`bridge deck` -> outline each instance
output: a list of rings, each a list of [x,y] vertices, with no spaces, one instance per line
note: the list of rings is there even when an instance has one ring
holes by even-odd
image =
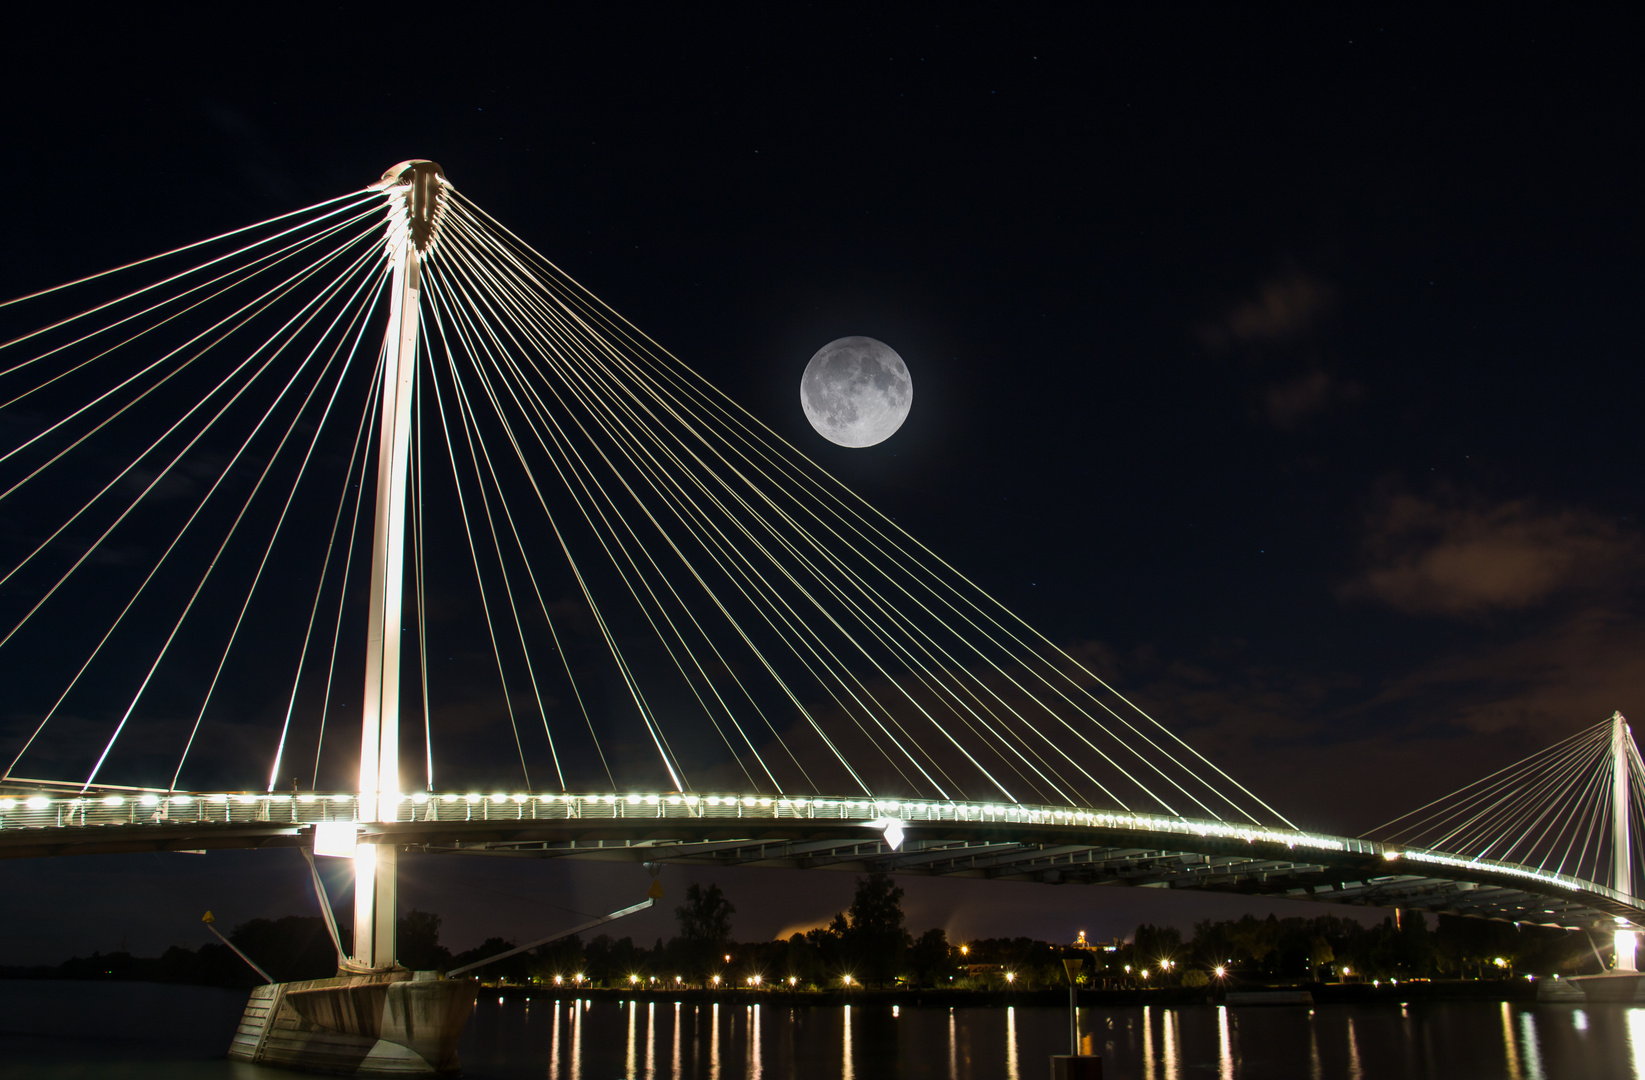
[[[468,793],[404,796],[395,822],[359,824],[361,838],[436,853],[868,871],[1042,882],[1178,888],[1432,911],[1571,928],[1611,928],[1616,916],[1645,921],[1640,902],[1599,884],[1527,867],[1303,831],[1089,808],[827,797],[788,798],[760,795],[548,794]],[[138,793],[71,796],[28,793],[0,796],[0,858],[119,852],[310,846],[316,823],[357,821],[358,801],[354,794]],[[893,823],[904,831],[899,847],[884,835]]]

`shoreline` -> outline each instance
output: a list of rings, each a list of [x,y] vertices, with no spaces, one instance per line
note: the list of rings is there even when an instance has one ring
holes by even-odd
[[[781,1004],[795,1006],[894,1005],[927,1008],[1067,1007],[1067,988],[1038,990],[902,989],[803,990],[734,988],[714,989],[577,988],[534,985],[482,984],[482,995],[493,993],[505,999],[555,998],[600,1001],[676,1001],[694,1003]],[[1131,990],[1080,990],[1076,996],[1081,1007],[1223,1005],[1228,992],[1309,992],[1317,1005],[1401,1003],[1428,1001],[1535,1002],[1537,984],[1523,979],[1481,982],[1441,981],[1375,985],[1356,983],[1300,983],[1285,985],[1236,985],[1218,989],[1172,987]]]

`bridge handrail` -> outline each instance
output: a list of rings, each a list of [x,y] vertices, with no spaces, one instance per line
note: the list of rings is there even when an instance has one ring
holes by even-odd
[[[761,794],[570,793],[477,792],[407,793],[398,798],[395,821],[632,819],[641,818],[684,818],[774,820],[838,820],[881,829],[894,822],[904,825],[928,823],[1065,825],[1121,829],[1136,832],[1243,840],[1313,850],[1383,857],[1390,864],[1406,861],[1459,870],[1475,870],[1601,896],[1632,905],[1635,899],[1598,883],[1519,864],[1284,828],[1076,806],[834,796],[777,796]],[[23,792],[0,794],[0,830],[117,826],[129,824],[267,822],[306,826],[329,821],[360,821],[361,796],[352,792],[147,792],[128,789],[120,793],[56,794]]]

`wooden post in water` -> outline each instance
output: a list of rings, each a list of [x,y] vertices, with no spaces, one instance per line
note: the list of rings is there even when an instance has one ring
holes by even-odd
[[[1070,958],[1062,961],[1069,983],[1069,1052],[1065,1055],[1053,1055],[1051,1059],[1052,1080],[1102,1080],[1102,1065],[1100,1056],[1081,1054],[1078,1034],[1077,977],[1084,964],[1084,959]]]

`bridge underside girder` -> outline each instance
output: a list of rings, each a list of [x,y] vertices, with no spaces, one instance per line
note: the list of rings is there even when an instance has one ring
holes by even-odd
[[[1423,911],[1571,928],[1612,928],[1615,915],[1645,922],[1645,911],[1595,893],[1539,891],[1489,872],[1409,873],[1418,866],[1363,853],[1310,850],[1206,836],[1185,851],[1181,836],[1162,848],[1159,836],[1118,830],[1015,825],[909,828],[900,849],[893,850],[878,831],[858,824],[821,821],[678,820],[490,820],[365,823],[363,839],[393,844],[408,853],[664,863],[703,866],[833,870],[1044,883],[1178,889]],[[109,853],[311,846],[310,826],[285,823],[223,821],[0,830],[0,858]]]

